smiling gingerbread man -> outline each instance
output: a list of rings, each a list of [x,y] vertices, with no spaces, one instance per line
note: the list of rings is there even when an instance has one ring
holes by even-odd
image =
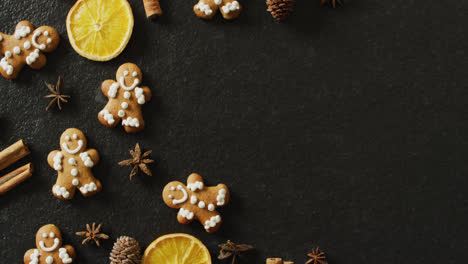
[[[220,228],[222,221],[220,214],[216,210],[217,208],[225,206],[229,201],[230,196],[227,186],[223,184],[209,187],[205,186],[202,178],[199,174],[193,173],[187,178],[187,186],[180,182],[176,181],[171,182],[166,185],[163,191],[163,199],[167,206],[179,210],[177,217],[178,222],[182,224],[188,224],[195,220],[200,221],[204,226],[205,230],[209,233],[215,232]]]
[[[38,231],[36,235],[36,249],[30,249],[25,253],[24,258],[24,264],[67,264],[72,263],[76,256],[75,250],[72,246],[68,245],[62,246],[62,237],[61,232],[57,226],[50,224],[41,227]]]
[[[86,149],[87,145],[86,137],[80,129],[72,128],[68,128],[61,136],[60,141],[61,151],[55,150],[48,155],[48,164],[58,172],[57,183],[53,186],[52,191],[57,198],[67,200],[73,198],[76,189],[77,187],[83,196],[90,196],[99,192],[102,188],[100,181],[96,179],[90,169],[99,162],[99,153],[94,149]]]
[[[145,125],[142,113],[141,106],[150,100],[152,95],[150,88],[144,86],[139,88],[142,78],[142,73],[139,67],[132,63],[125,63],[118,68],[116,76],[117,81],[111,80],[106,80],[102,83],[101,88],[102,92],[110,99],[104,109],[99,112],[98,117],[99,121],[104,125],[108,127],[114,127],[121,121],[124,128],[128,133],[138,132],[144,129]]]

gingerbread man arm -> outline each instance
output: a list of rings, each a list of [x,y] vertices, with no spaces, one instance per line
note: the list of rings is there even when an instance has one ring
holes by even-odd
[[[49,166],[55,169],[56,169],[57,166],[53,166],[56,165],[56,162],[54,162],[54,159],[56,155],[57,154],[61,151],[55,150],[50,152],[47,159]]]
[[[31,262],[31,254],[33,254],[35,249],[30,249],[27,251],[26,252],[24,256],[24,263],[27,264]]]
[[[75,260],[76,256],[76,252],[74,248],[70,245],[66,245],[62,247],[66,249],[69,256],[72,260]]]
[[[106,80],[102,83],[101,88],[101,90],[106,97],[110,99],[111,98],[108,93],[109,93],[110,88],[112,84],[116,83],[115,81],[111,80]]]
[[[145,102],[146,102],[150,101],[152,97],[152,93],[150,88],[146,86],[144,86],[143,88],[142,86],[144,97],[145,95]]]
[[[97,150],[93,149],[89,149],[86,151],[94,164],[95,165],[99,163],[100,158],[98,153]]]

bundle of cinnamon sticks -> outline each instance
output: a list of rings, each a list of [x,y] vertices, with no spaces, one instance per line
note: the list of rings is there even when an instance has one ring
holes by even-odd
[[[17,185],[32,176],[33,168],[32,163],[28,163],[22,166],[11,172],[1,177],[0,178],[0,195],[4,194],[13,188]],[[23,140],[20,140],[0,152],[0,170],[2,170],[31,153]]]

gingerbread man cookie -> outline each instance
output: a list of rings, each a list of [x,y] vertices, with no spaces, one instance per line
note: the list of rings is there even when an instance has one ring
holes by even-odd
[[[61,151],[55,150],[48,155],[48,164],[58,172],[57,183],[53,186],[52,191],[57,198],[67,200],[73,198],[76,188],[78,188],[82,195],[87,197],[98,193],[102,188],[101,182],[94,177],[91,168],[99,162],[99,153],[94,149],[86,149],[87,143],[85,135],[78,129],[74,128],[70,128],[62,133],[60,140]]]
[[[194,7],[193,9],[196,15],[200,18],[207,19],[211,19],[216,13],[219,9],[223,17],[228,20],[234,19],[238,17],[242,9],[242,7],[237,0],[200,0]]]
[[[65,264],[72,263],[76,256],[75,250],[72,246],[68,245],[62,246],[62,239],[61,232],[57,226],[50,224],[41,227],[38,231],[36,235],[36,249],[30,249],[25,253],[24,258],[24,264]]]
[[[176,181],[171,182],[166,185],[163,191],[163,200],[169,208],[179,209],[177,217],[179,223],[184,224],[190,223],[194,220],[198,220],[204,225],[205,229],[209,234],[217,231],[221,225],[222,220],[220,215],[216,210],[217,208],[222,207],[229,202],[229,191],[226,185],[222,184],[211,187],[205,187],[202,177],[194,172],[187,178],[187,186],[180,182]]]
[[[18,24],[13,35],[7,35],[3,33],[0,33],[0,54],[4,54],[4,58],[0,59],[0,72],[6,79],[15,79],[25,64],[29,65],[32,69],[39,69],[45,66],[46,62],[46,58],[43,52],[51,52],[56,49],[60,41],[60,37],[54,28],[47,26],[42,26],[34,30],[33,25],[28,21],[21,21]]]
[[[152,95],[150,88],[146,87],[138,87],[142,79],[142,73],[139,67],[132,63],[125,63],[118,68],[116,75],[117,81],[110,80],[106,80],[102,83],[101,88],[102,92],[108,97],[109,101],[102,111],[99,112],[98,117],[99,121],[104,125],[108,127],[114,127],[121,121],[124,128],[128,133],[138,132],[144,129],[145,125],[142,113],[141,106],[150,100]]]

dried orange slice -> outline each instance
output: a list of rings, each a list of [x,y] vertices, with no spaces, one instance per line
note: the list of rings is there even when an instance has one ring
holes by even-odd
[[[211,264],[211,257],[209,252],[205,245],[199,240],[191,235],[179,233],[163,235],[151,243],[145,251],[143,257],[142,264]]]
[[[66,21],[68,36],[71,44],[75,51],[82,56],[91,60],[98,61],[107,61],[112,59],[119,55],[125,48],[131,36],[133,30],[134,20],[131,8],[127,0],[78,0],[69,12]]]

